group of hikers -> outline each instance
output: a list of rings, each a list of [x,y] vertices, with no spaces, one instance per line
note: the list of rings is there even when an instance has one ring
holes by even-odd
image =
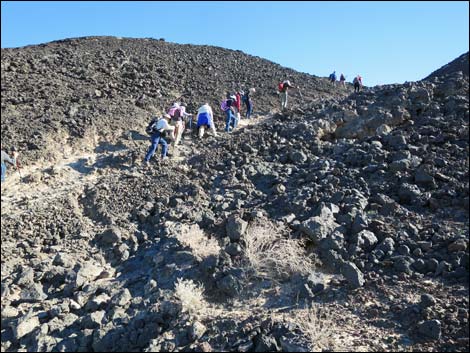
[[[168,138],[174,141],[174,146],[177,146],[181,141],[183,132],[187,126],[192,132],[193,122],[193,115],[186,112],[186,104],[177,102],[161,117],[152,119],[145,130],[149,136],[150,134],[151,144],[144,158],[144,165],[149,165],[151,159],[155,153],[159,144],[162,146],[161,156],[162,160],[168,159]],[[234,93],[227,92],[226,97],[220,104],[220,108],[225,116],[225,132],[230,133],[236,129],[241,118],[241,111],[242,103],[244,103],[246,108],[245,118],[250,120],[253,113],[253,104],[252,95],[256,92],[255,88],[251,88],[246,92],[239,90]],[[200,140],[204,136],[206,129],[211,129],[213,136],[218,136],[214,121],[214,114],[210,105],[206,102],[197,110],[196,127]]]
[[[144,158],[144,165],[149,165],[151,159],[157,150],[159,145],[161,145],[161,157],[163,161],[168,158],[168,144],[167,139],[174,141],[174,147],[180,144],[186,126],[193,132],[193,114],[187,113],[185,103],[175,102],[162,117],[153,118],[146,128],[146,132],[150,137],[151,144]],[[220,108],[225,117],[225,132],[230,133],[236,129],[241,118],[241,114],[242,102],[246,107],[245,119],[251,119],[253,112],[253,102],[252,95],[256,92],[255,88],[250,88],[245,92],[241,90],[226,93],[226,98],[220,103]],[[197,110],[196,125],[198,136],[200,139],[204,136],[206,129],[211,129],[213,136],[218,136],[214,121],[214,113],[210,105],[206,102]],[[12,157],[4,150],[2,145],[1,156],[1,178],[2,184],[5,180],[6,174],[6,163],[13,165],[19,170],[18,159],[17,161],[18,154],[16,150],[12,150]],[[288,80],[284,80],[278,84],[278,93],[280,97],[280,103],[281,111],[287,110],[288,96],[288,90],[297,88]],[[355,92],[358,92],[362,86],[362,78],[358,74],[353,81]],[[336,72],[334,71],[329,77],[330,82],[336,83]],[[345,85],[345,76],[341,73],[340,80],[341,84]]]
[[[355,92],[359,92],[362,87],[362,78],[359,74],[353,79],[352,84],[353,82]],[[335,71],[329,75],[329,81],[335,85],[337,80],[336,71]],[[346,77],[342,72],[339,79],[340,85],[345,86]]]

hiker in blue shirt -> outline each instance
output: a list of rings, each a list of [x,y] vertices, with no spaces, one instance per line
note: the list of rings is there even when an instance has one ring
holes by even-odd
[[[336,77],[337,79],[336,74],[336,72],[334,71],[333,73],[329,75],[329,78],[330,82],[335,83],[336,81]]]

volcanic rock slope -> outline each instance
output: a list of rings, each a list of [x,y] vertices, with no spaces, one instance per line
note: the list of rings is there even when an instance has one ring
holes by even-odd
[[[469,76],[469,52],[463,54],[451,62],[445,65],[429,75],[424,79],[428,80],[437,77],[446,75],[461,71],[464,75]]]
[[[60,41],[17,49],[2,49],[1,73],[2,83],[2,141],[7,144],[13,143],[25,152],[27,161],[54,157],[62,145],[72,144],[78,138],[88,138],[92,136],[106,136],[107,140],[120,132],[144,126],[154,114],[160,113],[175,101],[186,102],[189,111],[193,111],[206,102],[217,108],[226,91],[256,87],[257,109],[271,109],[277,106],[276,86],[279,80],[289,79],[302,84],[306,91],[299,93],[307,97],[327,97],[332,91],[326,80],[293,71],[264,59],[247,55],[241,52],[206,46],[179,45],[152,39],[130,39],[110,37],[87,37]]]
[[[311,350],[390,351],[402,350],[461,351],[468,350],[469,206],[468,173],[469,75],[457,70],[421,82],[365,88],[361,93],[327,84],[326,80],[294,72],[264,60],[220,48],[181,46],[161,41],[108,38],[82,38],[17,49],[2,50],[2,143],[17,141],[25,158],[21,180],[11,169],[2,190],[2,351],[307,351]],[[199,140],[188,133],[167,162],[154,161],[148,170],[139,166],[149,142],[141,133],[148,117],[182,96],[192,111],[207,99],[215,108],[227,89],[255,87],[255,120],[242,120],[240,129]],[[291,93],[291,110],[277,111],[276,81],[286,76],[301,87],[301,94]]]

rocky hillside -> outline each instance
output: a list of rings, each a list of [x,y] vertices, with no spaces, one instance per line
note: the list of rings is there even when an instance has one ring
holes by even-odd
[[[447,64],[435,71],[425,78],[425,80],[431,80],[437,77],[441,77],[445,75],[454,73],[461,72],[467,77],[469,76],[469,68],[470,64],[469,57],[469,52],[463,54],[451,62]]]
[[[108,141],[114,136],[130,129],[142,129],[151,117],[167,109],[174,101],[182,101],[188,104],[188,111],[193,112],[206,101],[217,108],[228,90],[256,88],[255,111],[268,112],[279,105],[276,89],[279,80],[288,79],[302,87],[301,95],[307,99],[332,96],[332,88],[326,80],[284,68],[267,60],[247,55],[241,52],[215,47],[174,44],[152,39],[132,39],[109,37],[88,37],[52,42],[43,45],[1,50],[1,70],[2,92],[1,102],[2,122],[1,139],[6,144],[16,144],[26,160],[46,159],[54,156],[66,146],[83,143],[81,139],[104,138]]]
[[[35,150],[25,146],[31,158],[36,152],[41,164],[26,164],[21,179],[12,170],[2,189],[2,282],[2,351],[276,351],[295,352],[318,351],[464,351],[468,350],[469,220],[469,77],[458,73],[436,76],[433,80],[369,88],[359,93],[329,85],[321,79],[278,68],[294,81],[306,82],[302,99],[297,98],[289,112],[276,112],[277,96],[272,90],[280,74],[273,74],[269,88],[257,90],[258,115],[231,134],[208,135],[202,142],[188,133],[167,162],[154,161],[148,170],[139,164],[149,144],[136,125],[116,119],[120,132],[94,133],[97,139],[75,136],[66,126],[59,129],[87,150],[66,149],[55,155],[56,162],[47,162],[51,141]],[[274,68],[272,63],[235,52],[209,47],[200,48],[150,41],[156,45],[180,51],[179,58],[194,50],[215,51],[245,58],[247,63]],[[107,104],[91,96],[81,98],[88,111],[95,111],[93,126],[102,126],[98,108]],[[259,70],[252,69],[242,85],[260,87]],[[142,124],[149,111],[128,100],[126,109],[142,111]],[[170,103],[173,97],[150,98],[154,105]],[[12,124],[7,133],[11,136],[26,136]],[[191,83],[203,99],[203,80]],[[99,38],[77,40],[100,48]],[[104,38],[101,50],[121,40]],[[65,48],[76,40],[46,44]],[[222,97],[227,88],[213,91],[214,101]],[[12,79],[9,90],[20,92]]]

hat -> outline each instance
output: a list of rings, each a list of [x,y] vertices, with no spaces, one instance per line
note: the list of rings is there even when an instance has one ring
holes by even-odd
[[[231,95],[230,98],[230,99],[235,100],[236,100],[236,96],[235,95]]]

